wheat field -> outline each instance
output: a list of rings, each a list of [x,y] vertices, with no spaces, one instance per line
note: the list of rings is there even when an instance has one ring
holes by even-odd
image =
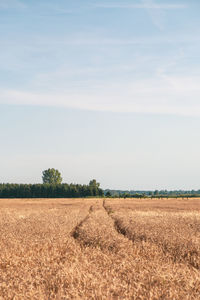
[[[0,199],[0,299],[120,299],[200,299],[200,199],[80,199]]]

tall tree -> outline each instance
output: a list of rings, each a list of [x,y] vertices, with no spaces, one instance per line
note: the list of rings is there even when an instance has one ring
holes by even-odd
[[[49,169],[43,171],[43,177],[42,175],[43,183],[46,184],[61,184],[62,182],[62,180],[61,173],[57,170],[53,168]]]
[[[94,179],[89,182],[89,186],[92,186],[98,188],[100,187],[100,183],[97,182],[96,179]]]

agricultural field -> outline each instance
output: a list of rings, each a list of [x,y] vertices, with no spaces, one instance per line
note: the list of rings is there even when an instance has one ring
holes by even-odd
[[[80,199],[1,199],[0,207],[0,299],[117,299],[200,299],[200,199]]]

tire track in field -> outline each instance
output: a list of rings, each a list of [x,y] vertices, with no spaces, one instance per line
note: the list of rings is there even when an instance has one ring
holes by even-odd
[[[80,229],[82,226],[88,219],[90,215],[94,210],[94,206],[92,205],[91,205],[88,211],[88,213],[84,219],[80,221],[76,227],[75,227],[71,233],[71,235],[76,241],[79,237]]]
[[[65,244],[63,244],[61,251],[59,251],[57,256],[53,259],[52,263],[52,267],[51,276],[47,273],[46,278],[43,278],[45,289],[48,299],[60,299],[59,295],[58,282],[58,274],[60,274],[60,278],[62,276],[64,267],[65,267],[65,264],[68,260],[68,256],[70,252],[71,249],[67,250]],[[92,204],[89,208],[88,213],[85,218],[82,219],[78,224],[72,231],[70,235],[72,237],[76,240],[78,238],[77,234],[80,228],[84,222],[86,222],[90,215],[94,210],[94,206]],[[52,295],[56,296],[52,298]]]
[[[105,199],[103,202],[103,206],[106,211],[108,215],[114,222],[114,226],[117,232],[122,235],[126,238],[133,243],[147,242],[158,247],[162,251],[166,258],[171,260],[174,263],[178,262],[179,263],[185,263],[191,266],[196,270],[200,270],[200,247],[192,243],[185,243],[182,240],[178,241],[173,240],[173,239],[166,241],[162,234],[158,236],[153,236],[146,234],[135,231],[127,226],[127,224],[123,224],[123,220],[121,220],[116,217],[112,216],[113,212],[111,206],[106,206]]]
[[[104,251],[110,251],[116,253],[120,251],[120,249],[124,247],[124,243],[131,242],[127,239],[116,230],[115,225],[112,219],[107,212],[105,206],[104,208],[105,204],[102,200],[97,204],[92,207],[90,207],[88,215],[75,227],[72,233],[72,236],[81,246],[86,247],[98,248]]]
[[[103,207],[107,213],[109,217],[113,220],[114,224],[114,227],[117,232],[118,233],[122,235],[126,238],[128,238],[132,243],[132,239],[130,239],[126,232],[125,228],[121,227],[120,224],[119,220],[115,219],[112,215],[113,212],[111,208],[112,207],[106,206],[106,203],[104,199],[103,201]]]

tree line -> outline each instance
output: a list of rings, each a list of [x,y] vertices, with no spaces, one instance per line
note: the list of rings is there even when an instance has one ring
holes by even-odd
[[[92,184],[85,185],[75,184],[65,184],[67,183],[59,184],[50,184],[0,184],[0,198],[72,198],[100,196],[102,197],[104,195],[103,190],[96,185]]]
[[[181,190],[169,191],[165,190],[145,191],[134,191],[112,190],[108,189],[106,190],[102,190],[99,183],[94,179],[90,181],[88,185],[62,183],[61,173],[57,170],[53,168],[52,169],[48,169],[42,172],[42,176],[43,184],[3,184],[5,183],[0,184],[0,198],[68,198],[91,197],[103,197],[103,196],[115,198],[119,197],[120,198],[171,198],[175,197],[178,198],[183,197],[181,198],[200,197],[200,190],[194,191],[196,190],[187,191]]]
[[[90,197],[103,197],[104,193],[96,179],[91,180],[88,185],[84,184],[83,185],[79,184],[72,184],[62,183],[61,173],[57,170],[53,168],[51,169],[47,169],[42,172],[42,176],[43,184],[16,184],[8,183],[4,184],[4,183],[0,184],[0,198],[69,198]]]
[[[0,184],[0,198],[68,198],[91,197],[95,197],[100,196],[101,198],[104,194],[103,190],[100,188],[100,184],[94,179],[90,181],[88,185],[72,184],[62,183],[62,179],[61,174],[57,169],[52,168],[46,170],[42,172],[42,176],[43,184]]]
[[[183,190],[175,190],[171,191],[163,190],[157,191],[159,190],[151,191],[132,191],[114,190],[107,189],[103,191],[106,197],[119,198],[189,198],[200,197],[200,190],[187,190],[189,191]]]

